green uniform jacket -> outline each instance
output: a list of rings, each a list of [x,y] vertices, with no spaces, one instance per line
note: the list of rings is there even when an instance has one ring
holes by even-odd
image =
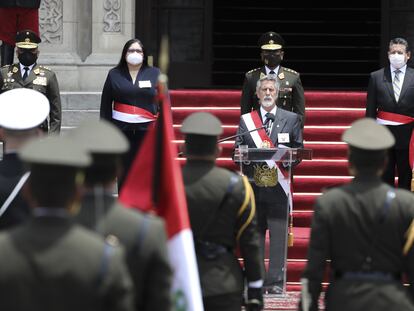
[[[61,101],[58,82],[55,73],[46,67],[35,64],[26,80],[23,81],[19,63],[5,66],[0,69],[0,93],[17,88],[26,88],[35,90],[40,92],[48,98],[50,104],[49,125],[45,120],[45,124],[41,126],[46,130],[48,129],[50,133],[59,133],[61,128],[61,120],[62,116]]]
[[[375,177],[357,177],[350,184],[329,191],[321,196],[316,203],[312,225],[311,237],[308,254],[308,262],[303,277],[309,280],[309,292],[311,299],[311,310],[318,310],[317,304],[326,265],[326,260],[330,259],[331,275],[329,287],[325,297],[326,303],[326,310],[336,311],[403,310],[414,310],[412,299],[414,291],[410,288],[411,293],[403,286],[400,280],[394,279],[390,281],[378,280],[358,280],[342,277],[346,273],[352,272],[371,271],[385,273],[392,275],[406,274],[410,283],[414,281],[414,252],[412,248],[407,256],[403,256],[403,250],[406,240],[406,233],[414,217],[414,195],[408,191],[395,189],[396,196],[389,205],[385,204],[388,190],[392,188]]]
[[[291,69],[280,66],[277,75],[277,81],[281,84],[277,101],[277,106],[283,109],[294,112],[300,115],[302,120],[302,128],[305,120],[305,99],[304,92],[299,73]],[[264,66],[252,70],[246,73],[242,89],[241,100],[241,114],[249,113],[253,110],[257,109],[260,107],[256,93],[256,89],[257,81],[263,76],[267,74]]]
[[[248,282],[255,281],[263,279],[262,260],[259,248],[259,239],[256,221],[254,202],[252,207],[250,192],[246,194],[245,184],[241,177],[229,171],[215,166],[214,162],[189,160],[183,169],[183,176],[190,220],[195,242],[199,239],[221,245],[231,250],[225,254],[220,255],[217,259],[209,260],[197,253],[197,258],[203,297],[233,293],[242,293],[244,286],[243,274],[235,252],[236,247],[238,247],[244,260],[245,276]],[[227,190],[232,177],[237,178],[237,182],[228,197],[225,204],[218,209]]]
[[[0,234],[0,291],[1,295],[0,304],[0,310],[24,311],[28,310],[39,311],[82,311],[99,310],[128,311],[133,310],[133,292],[132,283],[126,268],[122,249],[106,243],[97,235],[73,223],[69,218],[47,217],[35,217],[23,225],[12,230]]]
[[[167,249],[167,240],[165,230],[164,223],[160,218],[134,210],[126,208],[118,203],[114,197],[110,194],[105,194],[101,202],[105,203],[101,211],[96,208],[99,200],[95,200],[93,194],[88,194],[84,197],[81,210],[74,220],[88,228],[96,231],[104,236],[113,235],[117,237],[126,250],[128,267],[135,286],[136,306],[135,310],[150,311],[166,311],[171,310],[171,292],[172,272],[170,267]],[[99,217],[98,222],[94,220]]]

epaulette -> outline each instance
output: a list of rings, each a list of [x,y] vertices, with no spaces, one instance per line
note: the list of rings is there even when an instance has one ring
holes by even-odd
[[[289,68],[283,67],[284,71],[286,71],[296,75],[298,75],[300,74],[296,71]]]
[[[51,69],[52,68],[48,67],[42,65],[39,65],[40,68],[45,69],[49,71],[51,71]]]
[[[261,67],[257,68],[251,70],[246,73],[246,75],[252,73],[256,71],[261,70]]]

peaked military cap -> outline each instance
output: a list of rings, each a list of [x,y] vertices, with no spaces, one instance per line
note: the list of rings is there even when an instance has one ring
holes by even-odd
[[[0,127],[12,130],[25,130],[37,127],[38,125],[42,124],[49,114],[50,106],[48,99],[41,93],[32,89],[22,88],[18,88],[0,94]]]
[[[123,133],[115,126],[109,122],[104,120],[88,119],[83,122],[71,133],[73,138],[85,149],[94,154],[118,154],[125,153],[129,148],[129,143]]]
[[[282,49],[285,44],[284,40],[283,39],[278,33],[271,31],[265,33],[261,35],[258,41],[258,43],[259,47],[263,50],[275,50]]]
[[[350,145],[350,146],[364,150],[371,151],[375,151],[384,150],[389,148],[393,146],[395,142],[394,138],[390,131],[384,126],[379,124],[374,120],[370,118],[362,118],[352,123],[351,127],[344,132],[342,136],[342,140]]]
[[[36,165],[36,164],[44,165],[75,167],[87,167],[91,162],[91,158],[88,152],[73,140],[66,136],[62,137],[58,136],[47,136],[49,137],[34,140],[23,146],[19,153],[20,158],[25,162]]]
[[[18,32],[16,36],[16,40],[15,40],[17,48],[28,49],[33,49],[38,47],[38,45],[41,41],[40,37],[34,32],[30,30],[23,30],[19,32]]]
[[[221,135],[223,131],[220,120],[216,117],[210,113],[204,112],[198,112],[190,115],[184,120],[181,128],[181,132],[185,134],[194,135],[217,136]]]

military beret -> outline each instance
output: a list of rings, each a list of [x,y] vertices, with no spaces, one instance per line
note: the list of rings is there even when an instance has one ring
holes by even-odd
[[[198,112],[192,114],[185,119],[182,124],[181,131],[182,133],[192,135],[218,136],[222,134],[223,130],[219,119],[210,113],[204,112]]]
[[[16,35],[16,40],[15,38],[16,45],[18,48],[27,49],[33,49],[38,47],[38,45],[41,41],[40,37],[34,32],[30,30],[20,30]]]
[[[58,166],[79,167],[87,167],[91,162],[91,158],[88,152],[73,140],[66,136],[47,136],[49,137],[33,140],[23,146],[19,153],[20,158],[25,162],[30,164],[34,164]]]
[[[265,33],[261,35],[258,41],[258,43],[259,47],[263,50],[275,50],[282,49],[285,44],[284,40],[283,39],[278,33],[270,31]]]
[[[350,146],[364,150],[374,151],[377,150],[384,150],[389,148],[393,146],[395,142],[394,138],[390,131],[384,126],[377,123],[374,119],[368,118],[362,118],[352,123],[350,128],[345,131],[342,136],[342,140],[350,145]]]
[[[75,129],[70,133],[74,140],[78,142],[85,149],[94,154],[118,154],[125,153],[129,148],[129,143],[125,136],[118,128],[107,121],[103,120],[89,119],[84,121]]]
[[[34,128],[43,123],[49,114],[50,106],[48,99],[41,93],[32,89],[18,88],[0,94],[0,127],[12,130],[25,130]]]

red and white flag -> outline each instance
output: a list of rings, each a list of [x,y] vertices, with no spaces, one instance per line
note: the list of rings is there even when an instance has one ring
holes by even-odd
[[[168,237],[168,244],[170,261],[174,274],[172,288],[175,306],[175,310],[202,311],[203,306],[192,232],[189,220],[181,171],[179,163],[176,159],[177,155],[177,149],[173,142],[174,136],[171,109],[168,95],[160,89],[158,101],[160,106],[159,117],[154,126],[149,129],[126,179],[120,194],[120,201],[125,205],[138,208],[145,211],[154,211],[165,220]]]

